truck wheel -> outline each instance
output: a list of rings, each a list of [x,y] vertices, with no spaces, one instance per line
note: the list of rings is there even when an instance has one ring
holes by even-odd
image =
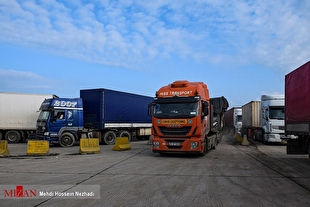
[[[204,142],[204,149],[202,153],[199,153],[200,156],[205,156],[207,154],[208,150],[208,139],[206,138]]]
[[[108,145],[112,145],[115,144],[116,134],[114,131],[107,131],[103,136],[103,140],[104,144]]]
[[[212,149],[216,149],[218,144],[218,142],[216,140],[214,144],[212,147]]]
[[[63,133],[59,140],[59,142],[60,146],[65,147],[70,147],[74,145],[75,141],[75,140],[74,136],[70,133],[66,132],[67,133]]]
[[[267,145],[268,143],[266,140],[264,134],[262,137],[263,144]]]
[[[126,130],[124,130],[119,133],[119,137],[128,137],[128,141],[131,141],[131,137],[132,137],[130,132]]]
[[[5,135],[5,139],[10,143],[18,143],[20,141],[21,137],[20,133],[16,131],[8,131]]]

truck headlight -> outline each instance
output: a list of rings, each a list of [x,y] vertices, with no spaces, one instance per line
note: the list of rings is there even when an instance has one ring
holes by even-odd
[[[198,144],[198,142],[191,142],[190,147],[191,145],[191,149],[197,148]]]
[[[155,148],[159,148],[159,142],[157,141],[153,141],[153,145]]]

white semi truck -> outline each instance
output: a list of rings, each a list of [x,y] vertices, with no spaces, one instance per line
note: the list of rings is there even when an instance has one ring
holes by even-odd
[[[39,109],[43,101],[47,98],[51,98],[54,96],[51,94],[36,94],[14,93],[10,93],[0,92],[0,139],[6,139],[10,143],[16,143],[21,141],[25,141],[31,134],[35,135],[36,129],[36,124],[39,113]]]
[[[282,139],[285,138],[284,125],[284,95],[261,95],[261,101],[252,101],[242,106],[242,135],[247,134],[248,137],[253,137],[254,140],[260,141],[264,143],[273,142],[282,142]]]
[[[234,107],[232,108],[231,108],[225,112],[225,129],[228,131],[233,131],[234,135],[236,133],[240,133],[240,131],[242,127],[242,108],[240,107]]]

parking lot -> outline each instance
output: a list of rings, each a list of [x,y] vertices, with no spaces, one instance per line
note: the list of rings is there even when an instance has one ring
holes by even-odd
[[[1,167],[0,171],[2,192],[4,187],[7,194],[6,198],[1,197],[1,202],[7,206],[129,206],[300,206],[308,206],[310,202],[310,161],[306,155],[286,155],[285,145],[264,145],[250,140],[250,146],[241,146],[233,137],[226,135],[217,149],[209,151],[204,157],[180,154],[164,155],[154,154],[146,141],[131,141],[131,150],[121,151],[113,151],[111,145],[100,145],[100,154],[79,155],[79,145],[69,148],[55,147],[51,146],[48,156],[26,156],[27,147],[26,143],[9,144],[10,156],[0,158]],[[30,189],[35,190],[39,188],[44,188],[46,192],[53,192],[54,195],[38,196],[40,192],[36,191],[36,196],[25,196],[21,198],[13,195],[9,196],[8,192],[17,186],[22,186],[25,192]],[[96,196],[84,197],[56,196],[54,190],[65,192],[80,190],[81,191],[93,192]]]

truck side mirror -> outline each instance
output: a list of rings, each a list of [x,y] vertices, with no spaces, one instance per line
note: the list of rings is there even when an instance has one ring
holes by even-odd
[[[201,115],[206,116],[209,114],[208,110],[208,106],[209,106],[208,102],[203,101],[202,104],[202,112],[203,114]]]
[[[263,111],[263,118],[267,120],[268,122],[269,118],[269,112],[268,108],[264,110]]]
[[[148,104],[148,116],[152,116],[152,106],[155,104],[152,102]]]

